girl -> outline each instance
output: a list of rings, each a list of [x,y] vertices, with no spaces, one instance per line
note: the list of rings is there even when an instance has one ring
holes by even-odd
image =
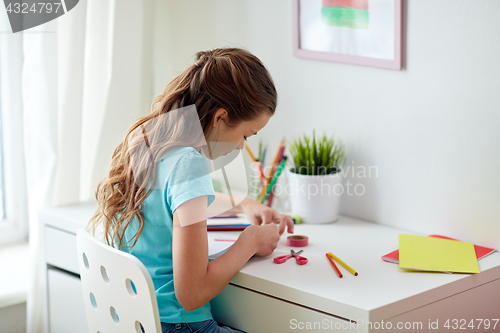
[[[114,151],[108,175],[98,186],[96,196],[99,206],[89,225],[94,229],[102,223],[107,243],[131,253],[143,262],[154,282],[163,332],[235,332],[227,327],[219,327],[212,318],[209,301],[222,291],[234,276],[253,255],[269,256],[276,247],[281,235],[287,227],[289,233],[293,233],[293,222],[290,217],[249,199],[245,199],[225,213],[245,213],[252,225],[246,228],[232,247],[217,259],[209,262],[206,219],[210,212],[222,213],[234,197],[214,192],[206,157],[212,161],[237,149],[243,149],[245,141],[265,126],[276,109],[277,93],[269,73],[257,57],[242,49],[230,48],[196,53],[196,62],[168,84],[162,93],[154,99],[151,113],[137,120],[128,132],[124,140]],[[188,109],[195,110],[196,124],[189,120]],[[196,135],[196,128],[201,126],[200,135]]]

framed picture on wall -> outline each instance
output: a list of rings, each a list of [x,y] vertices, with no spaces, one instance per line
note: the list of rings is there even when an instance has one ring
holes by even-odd
[[[293,0],[293,19],[294,55],[298,57],[354,64],[400,70],[402,66],[402,0]]]

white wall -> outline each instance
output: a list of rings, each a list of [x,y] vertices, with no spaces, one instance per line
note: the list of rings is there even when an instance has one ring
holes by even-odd
[[[274,117],[257,136],[269,141],[272,153],[283,135],[290,139],[297,133],[310,133],[313,128],[335,134],[345,142],[348,155],[346,167],[377,167],[378,173],[369,178],[348,177],[349,182],[365,186],[365,195],[342,196],[341,213],[348,215],[425,234],[438,233],[500,249],[500,2],[493,0],[476,1],[470,0],[411,0],[406,3],[406,50],[405,69],[398,71],[296,58],[292,56],[292,2],[259,0],[175,1],[156,0],[155,13],[154,52],[153,57],[155,94],[159,92],[167,82],[193,62],[195,51],[228,46],[244,47],[258,56],[268,67],[275,81],[279,94],[279,106]],[[259,139],[254,139],[249,145],[255,149]]]

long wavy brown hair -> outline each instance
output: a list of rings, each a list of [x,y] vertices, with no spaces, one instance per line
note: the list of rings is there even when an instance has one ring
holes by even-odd
[[[146,198],[151,192],[156,179],[156,162],[172,146],[167,142],[172,142],[172,136],[183,134],[171,134],[179,131],[168,127],[172,125],[168,123],[162,115],[177,109],[194,105],[205,137],[210,136],[214,115],[220,107],[228,112],[227,126],[237,126],[240,122],[256,119],[264,112],[274,115],[277,103],[277,93],[272,79],[268,71],[258,58],[246,50],[237,48],[221,48],[196,53],[195,62],[166,86],[161,94],[153,99],[150,115],[138,118],[128,131],[124,139],[113,152],[108,174],[99,184],[95,193],[98,207],[87,227],[94,232],[101,224],[106,242],[113,247],[116,241],[120,249],[132,241],[131,248],[135,245],[144,227],[144,218],[141,209]],[[125,230],[135,216],[138,220],[140,226],[134,236],[124,245]],[[138,149],[146,144],[148,150]],[[200,138],[189,138],[194,142]]]

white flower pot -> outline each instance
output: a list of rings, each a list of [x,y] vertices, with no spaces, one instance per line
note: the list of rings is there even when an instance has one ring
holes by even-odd
[[[340,197],[343,192],[343,188],[341,176],[341,172],[329,175],[314,176],[310,175],[302,175],[294,173],[287,169],[288,186],[287,193],[289,197],[292,211],[294,215],[300,216],[303,223],[328,223],[336,221],[338,216]]]

